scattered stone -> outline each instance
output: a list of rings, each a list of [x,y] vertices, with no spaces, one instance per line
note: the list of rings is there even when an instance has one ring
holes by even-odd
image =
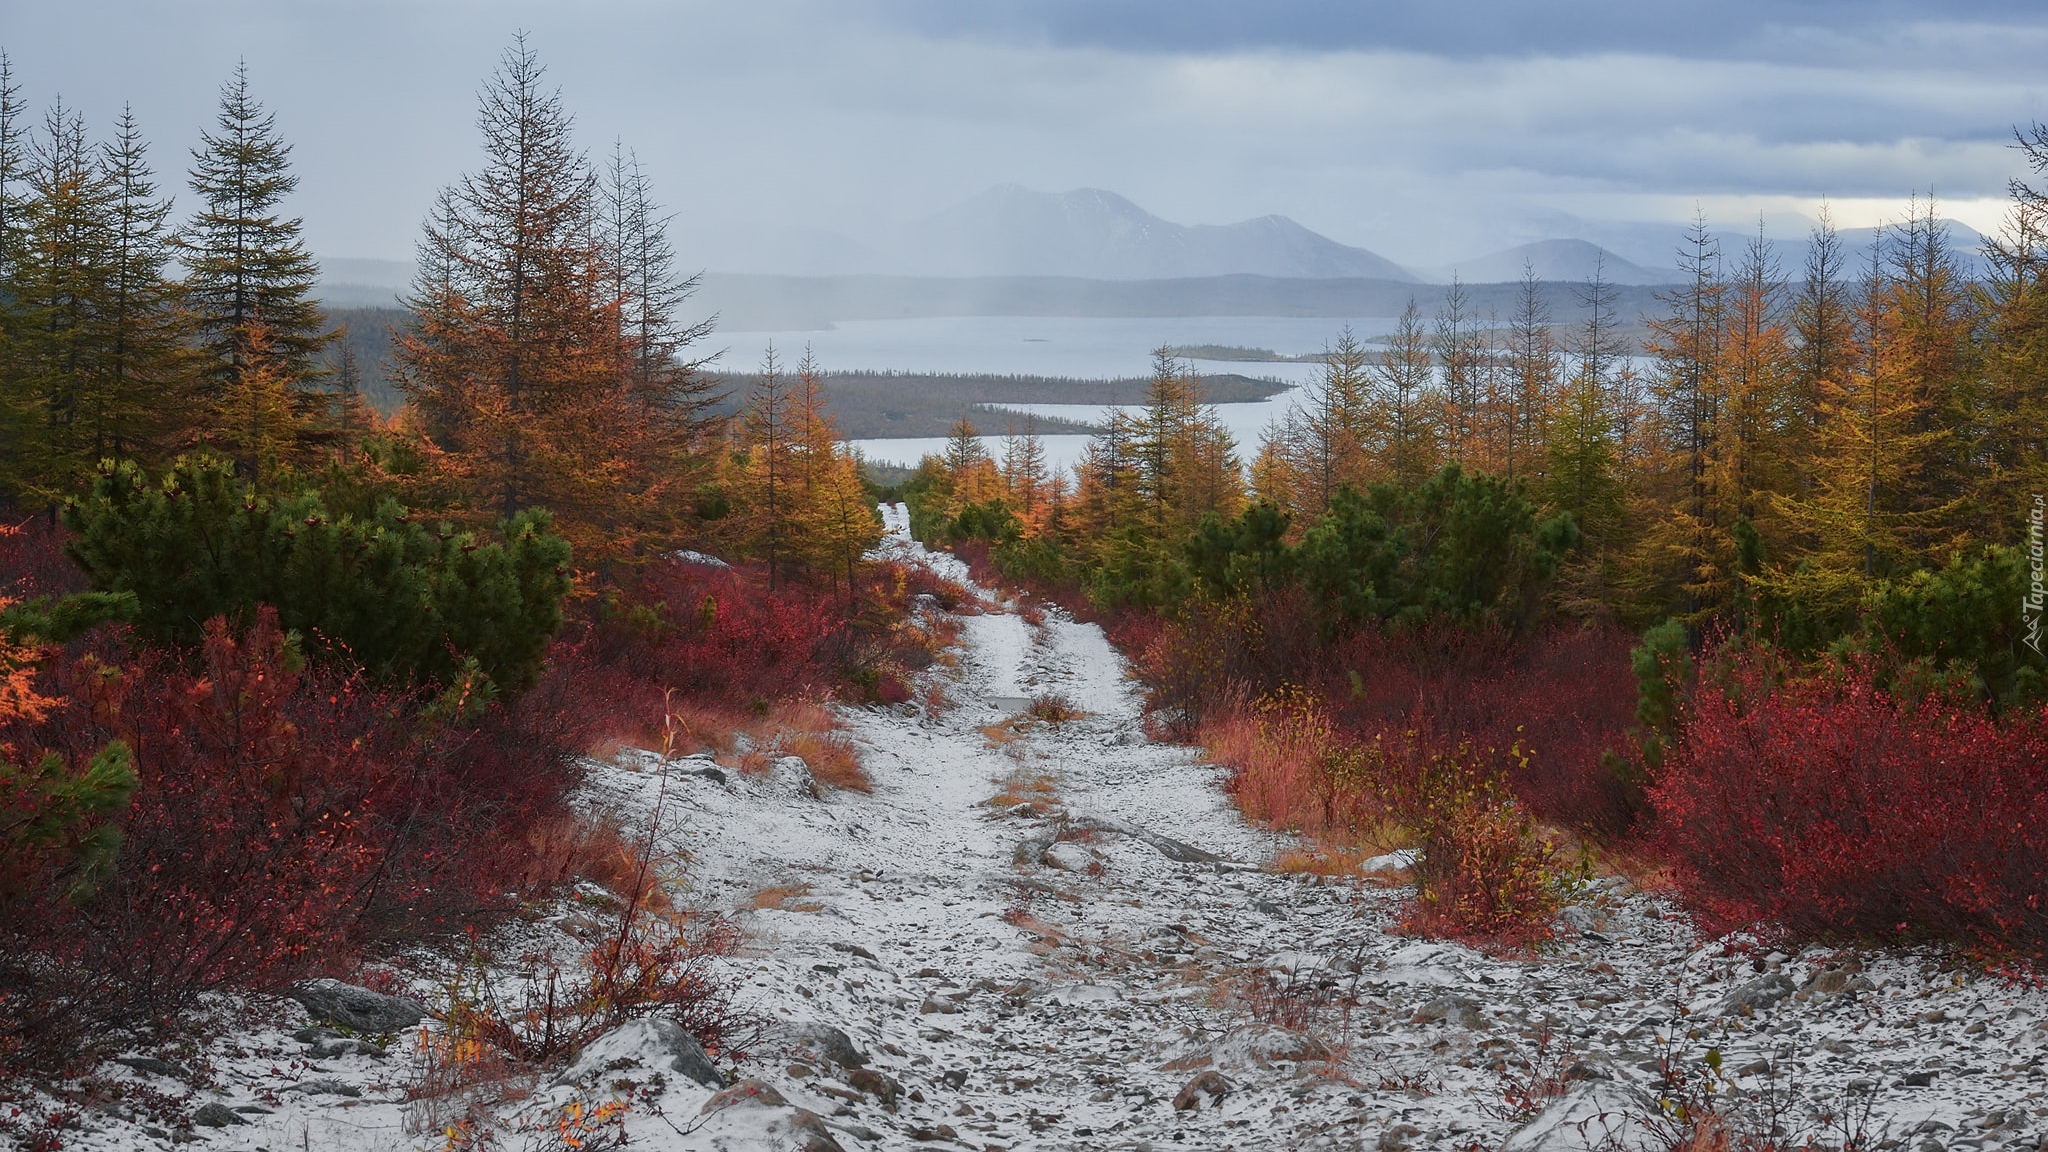
[[[1781,972],[1773,971],[1736,989],[1721,1004],[1719,1014],[1723,1016],[1750,1016],[1759,1010],[1767,1010],[1794,994],[1795,989],[1790,979]]]
[[[844,1152],[843,1147],[836,1140],[824,1120],[815,1113],[802,1108],[796,1108],[790,1122],[791,1129],[799,1136],[798,1149],[802,1152]]]
[[[1072,841],[1058,841],[1045,849],[1042,854],[1043,862],[1048,866],[1071,872],[1088,872],[1097,861],[1097,857],[1085,845]]]
[[[248,1125],[249,1121],[228,1106],[218,1103],[209,1103],[198,1108],[193,1114],[191,1123],[198,1126],[217,1128]]]
[[[1197,1111],[1206,1106],[1212,1108],[1218,1105],[1228,1094],[1232,1087],[1231,1083],[1217,1071],[1210,1069],[1197,1074],[1183,1086],[1173,1101],[1175,1111]]]
[[[651,1018],[632,1021],[606,1033],[586,1045],[568,1069],[554,1082],[559,1085],[586,1085],[616,1070],[640,1066],[652,1073],[678,1073],[703,1086],[713,1088],[723,1087],[727,1080],[703,1048],[689,1032],[670,1019]]]
[[[810,768],[801,756],[785,755],[774,760],[770,765],[769,776],[774,783],[782,789],[795,795],[816,799],[822,798],[822,793]]]
[[[821,1023],[810,1022],[791,1025],[786,1034],[788,1044],[793,1052],[808,1052],[825,1061],[847,1070],[866,1067],[867,1059],[854,1045],[850,1037],[841,1029]]]
[[[427,1012],[425,1006],[416,1000],[387,995],[332,979],[320,979],[296,985],[284,994],[298,1002],[316,1019],[338,1023],[358,1032],[377,1034],[394,1033],[417,1025]]]
[[[314,1043],[307,1054],[314,1059],[325,1059],[351,1055],[362,1055],[381,1060],[387,1058],[385,1049],[369,1041],[356,1038],[328,1037]]]
[[[1432,1000],[1417,1010],[1413,1018],[1413,1023],[1424,1024],[1448,1021],[1469,1030],[1482,1030],[1488,1028],[1478,1003],[1462,996],[1446,995]]]
[[[1563,909],[1559,915],[1559,921],[1572,931],[1584,933],[1597,931],[1604,926],[1604,921],[1593,908],[1583,905],[1573,905]]]
[[[1410,1123],[1398,1123],[1382,1133],[1377,1143],[1380,1152],[1403,1152],[1412,1147],[1415,1139],[1423,1135],[1422,1129]]]
[[[1636,1147],[1648,1134],[1642,1120],[1663,1114],[1656,1101],[1635,1087],[1611,1080],[1580,1081],[1544,1108],[1542,1112],[1507,1138],[1498,1152],[1597,1152],[1608,1149]]]
[[[713,1094],[700,1109],[700,1114],[708,1114],[736,1106],[781,1107],[787,1105],[787,1100],[773,1086],[752,1078],[742,1080]]]
[[[902,1090],[899,1083],[891,1077],[876,1070],[862,1068],[851,1071],[845,1079],[850,1086],[875,1098],[888,1112],[895,1113]]]

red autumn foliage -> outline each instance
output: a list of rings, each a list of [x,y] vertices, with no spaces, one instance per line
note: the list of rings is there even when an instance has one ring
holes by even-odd
[[[772,588],[754,566],[725,567],[664,557],[647,565],[636,581],[585,624],[575,659],[583,669],[583,690],[612,700],[633,699],[645,715],[657,716],[665,690],[696,704],[756,708],[771,702],[830,697],[896,703],[908,699],[907,675],[928,665],[950,637],[934,632],[911,611],[919,597],[931,596],[939,607],[957,606],[965,591],[921,567],[873,562],[860,568],[851,600],[843,589],[785,581]]]
[[[1696,693],[1683,734],[1649,793],[1657,816],[1653,842],[1670,863],[1681,894],[1710,931],[1757,927],[1792,938],[1949,939],[2035,959],[2048,958],[2048,715],[2038,711],[1996,722],[1972,701],[1932,697],[1909,701],[1880,689],[1873,668],[1858,663],[1789,681],[1754,656],[1738,658],[1723,677],[1701,668],[1718,685]]]
[[[1636,687],[1627,662],[1631,638],[1617,631],[1563,625],[1524,634],[1443,624],[1401,629],[1364,628],[1332,640],[1318,634],[1296,592],[1201,608],[1172,620],[1149,614],[1125,616],[1112,624],[1112,637],[1133,662],[1148,690],[1152,717],[1167,736],[1190,740],[1208,715],[1232,712],[1282,686],[1300,686],[1325,703],[1333,727],[1356,741],[1393,736],[1445,752],[1460,746],[1523,749],[1507,777],[1517,799],[1540,819],[1609,840],[1625,834],[1635,815],[1628,793],[1601,764],[1602,752],[1621,747],[1636,704]]]
[[[0,534],[0,598],[23,600],[41,596],[54,596],[84,590],[87,584],[85,577],[62,551],[67,532],[52,517],[39,515],[23,519],[13,517]]]
[[[302,663],[266,608],[242,638],[215,620],[199,653],[127,650],[120,635],[104,634],[48,672],[62,704],[39,724],[18,726],[4,735],[19,746],[80,763],[112,739],[129,745],[139,786],[118,820],[123,839],[115,869],[85,900],[66,900],[57,885],[42,885],[0,912],[4,951],[21,962],[0,966],[0,1032],[14,1031],[25,1052],[48,1054],[52,1038],[34,1034],[49,1014],[17,1015],[25,1000],[66,1004],[99,1025],[161,1023],[209,987],[275,987],[397,939],[448,932],[510,911],[524,830],[557,810],[585,734],[552,673],[514,709],[492,708],[475,723],[433,717],[416,697],[373,686],[359,675]],[[34,997],[7,996],[26,980],[36,986]]]

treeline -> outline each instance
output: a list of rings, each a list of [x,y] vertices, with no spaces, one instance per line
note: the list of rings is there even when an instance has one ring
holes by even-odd
[[[2039,691],[2040,654],[2022,642],[2034,495],[2048,489],[2048,324],[2041,201],[2022,185],[2009,232],[1989,249],[1990,278],[1966,280],[1931,204],[1915,204],[1863,269],[1846,268],[1832,227],[1816,228],[1806,267],[1787,283],[1760,236],[1729,260],[1703,222],[1689,233],[1682,286],[1666,292],[1645,348],[1617,339],[1612,292],[1598,281],[1582,286],[1586,318],[1565,330],[1553,324],[1533,276],[1505,325],[1480,321],[1455,284],[1431,323],[1411,306],[1383,349],[1368,350],[1347,331],[1328,349],[1324,374],[1254,447],[1233,445],[1185,367],[1162,349],[1148,398],[1092,444],[1070,483],[1033,466],[1028,446],[998,464],[961,442],[912,482],[923,526],[941,537],[986,536],[1007,571],[1086,586],[1099,607],[1177,605],[1196,591],[1223,598],[1285,578],[1309,582],[1326,612],[1371,600],[1388,619],[1411,607],[1394,589],[1445,563],[1473,581],[1452,613],[1500,612],[1527,562],[1547,578],[1541,595],[1512,597],[1518,621],[1557,616],[1640,628],[1674,618],[1696,637],[1720,628],[1756,631],[1808,652],[1839,639],[1875,611],[1924,656],[1963,661],[1993,695]],[[1347,597],[1319,566],[1341,538],[1358,591]],[[1437,520],[1469,529],[1494,555],[1435,558],[1438,550],[1465,546]],[[1972,618],[1924,625],[1905,620],[1905,601]]]
[[[530,508],[548,509],[583,572],[609,571],[685,542],[743,554],[787,556],[793,502],[856,499],[861,490],[813,396],[808,415],[748,410],[740,421],[719,416],[720,384],[691,353],[711,327],[684,314],[698,281],[679,272],[645,176],[622,145],[595,166],[572,143],[569,116],[523,43],[483,93],[484,166],[441,192],[426,220],[415,283],[389,347],[395,396],[366,394],[361,340],[331,325],[311,293],[319,272],[285,206],[296,184],[287,143],[238,70],[187,173],[197,210],[177,223],[131,112],[98,144],[79,115],[55,105],[32,125],[8,63],[0,57],[0,501],[26,511],[57,508],[86,489],[100,469],[127,462],[154,476],[188,453],[222,457],[253,492],[284,495],[345,482],[460,522],[484,526]],[[781,384],[755,392],[760,405],[789,402]],[[799,445],[779,440],[786,425],[818,429]],[[771,493],[773,510],[754,508],[741,493]],[[801,494],[782,483],[789,471],[803,474]]]

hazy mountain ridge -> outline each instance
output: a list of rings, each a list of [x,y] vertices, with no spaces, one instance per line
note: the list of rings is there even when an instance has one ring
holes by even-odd
[[[1597,264],[1608,282],[1632,288],[1681,282],[1679,254],[1687,245],[1684,225],[1552,220],[1560,234],[1440,265],[1417,269],[1324,236],[1283,215],[1269,215],[1225,225],[1184,225],[1163,219],[1112,191],[1085,188],[1054,194],[1003,184],[944,211],[865,243],[827,229],[791,225],[699,224],[679,220],[676,239],[685,267],[705,269],[728,282],[763,277],[782,280],[867,278],[952,284],[969,313],[983,309],[994,281],[1033,281],[1036,288],[1006,290],[1002,311],[1014,311],[1021,297],[1042,296],[1053,281],[1065,282],[1052,315],[1073,315],[1076,300],[1114,298],[1121,315],[1209,314],[1242,291],[1207,289],[1189,301],[1188,284],[1237,278],[1302,283],[1297,289],[1260,288],[1254,314],[1293,314],[1302,297],[1328,296],[1328,282],[1400,286],[1395,295],[1456,279],[1467,284],[1509,284],[1521,279],[1526,262],[1544,282],[1577,283],[1590,279]],[[324,260],[319,295],[332,307],[389,307],[409,285],[410,261],[341,258]],[[1811,243],[1800,218],[1777,219],[1770,247],[1781,281],[1801,279]],[[1964,276],[1984,276],[1983,236],[1960,222],[1948,221],[1950,245]],[[1841,229],[1842,278],[1854,278],[1868,268],[1878,228]],[[1722,267],[1731,274],[1740,263],[1749,237],[1740,232],[1715,232]],[[945,314],[920,301],[913,314]],[[1193,312],[1159,312],[1163,306],[1193,306]],[[812,320],[855,319],[855,315],[820,315]],[[1156,287],[1119,290],[1116,284]],[[1275,294],[1297,301],[1278,305]]]
[[[1283,216],[1271,215],[1233,224],[1185,226],[1162,219],[1114,192],[1086,188],[1053,195],[1004,184],[904,229],[893,238],[899,264],[920,274],[951,276],[1060,276],[1107,280],[1155,280],[1238,274],[1307,279],[1344,278],[1415,280],[1414,274],[1376,253],[1338,243]]]

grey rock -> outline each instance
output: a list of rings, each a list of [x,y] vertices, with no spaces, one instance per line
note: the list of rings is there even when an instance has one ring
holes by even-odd
[[[246,1125],[250,1123],[233,1109],[221,1103],[210,1103],[197,1108],[192,1117],[192,1123],[197,1126],[217,1128]]]
[[[1653,1134],[1644,1129],[1643,1120],[1662,1114],[1656,1101],[1633,1086],[1611,1080],[1579,1081],[1501,1144],[1499,1152],[1605,1152],[1642,1147]]]
[[[843,1030],[823,1023],[808,1022],[790,1025],[786,1033],[786,1042],[793,1051],[807,1051],[827,1062],[849,1070],[866,1066],[867,1058],[856,1048],[851,1039]]]
[[[797,1148],[802,1152],[844,1152],[843,1146],[837,1142],[825,1121],[815,1113],[802,1108],[796,1108],[791,1119],[791,1128],[798,1136]]]
[[[322,979],[296,985],[284,994],[299,1002],[316,1019],[338,1023],[356,1031],[375,1034],[394,1033],[417,1025],[427,1012],[425,1006],[417,1001],[384,994],[331,979]]]
[[[355,1038],[329,1037],[314,1043],[307,1054],[316,1059],[326,1059],[350,1055],[362,1055],[381,1060],[387,1056],[385,1049],[371,1042]]]
[[[1463,996],[1445,995],[1430,1001],[1417,1010],[1413,1018],[1414,1023],[1428,1024],[1447,1021],[1469,1030],[1481,1030],[1488,1027],[1477,1003]]]
[[[888,1111],[894,1113],[897,1109],[897,1103],[902,1093],[900,1084],[891,1077],[876,1070],[861,1068],[851,1071],[846,1078],[846,1082],[855,1089],[874,1097]],[[868,1140],[873,1137],[861,1137]]]
[[[1416,1139],[1423,1136],[1422,1129],[1410,1123],[1397,1123],[1383,1132],[1377,1142],[1377,1148],[1382,1152],[1403,1152],[1412,1147]]]
[[[587,1044],[556,1084],[588,1084],[609,1071],[641,1066],[652,1072],[679,1074],[705,1087],[721,1088],[727,1081],[701,1045],[681,1025],[667,1019],[649,1018],[629,1022],[608,1032]]]
[[[1793,995],[1795,988],[1791,980],[1781,972],[1771,972],[1741,986],[1724,999],[1718,1013],[1723,1016],[1749,1016],[1760,1010],[1766,1010]]]
[[[1227,1096],[1233,1086],[1226,1078],[1212,1068],[1200,1072],[1188,1081],[1178,1093],[1173,1102],[1175,1111],[1197,1111],[1206,1106],[1213,1108]]]
[[[1097,817],[1083,816],[1069,821],[1072,827],[1124,835],[1139,840],[1169,859],[1179,863],[1202,864],[1227,863],[1229,858],[1194,847],[1184,842],[1117,821]]]
[[[730,1087],[714,1093],[706,1102],[700,1110],[702,1114],[709,1114],[729,1107],[742,1106],[778,1107],[786,1105],[787,1101],[774,1087],[756,1079],[744,1079]]]

